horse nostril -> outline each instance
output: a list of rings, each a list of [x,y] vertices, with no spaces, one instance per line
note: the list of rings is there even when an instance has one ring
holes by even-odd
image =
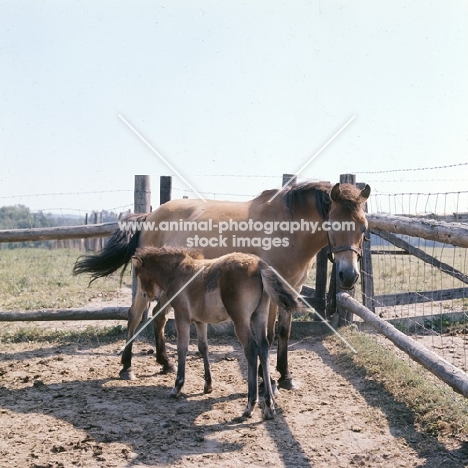
[[[349,270],[345,269],[343,269],[338,271],[338,279],[340,286],[341,287],[345,289],[350,289],[354,286],[357,281],[359,277],[359,272],[354,269]]]

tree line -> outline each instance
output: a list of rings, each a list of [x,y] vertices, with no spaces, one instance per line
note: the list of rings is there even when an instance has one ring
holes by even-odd
[[[53,227],[60,226],[69,226],[85,224],[85,215],[76,216],[70,214],[60,215],[49,213],[45,213],[42,211],[31,211],[30,208],[24,205],[14,205],[12,206],[4,206],[0,207],[0,230],[24,229]],[[0,248],[37,247],[53,247],[55,241],[42,241],[40,242],[27,242],[0,244]],[[105,211],[99,212],[99,218],[103,222],[112,222],[117,220],[119,216],[116,212]],[[94,216],[94,212],[87,216],[92,224]]]

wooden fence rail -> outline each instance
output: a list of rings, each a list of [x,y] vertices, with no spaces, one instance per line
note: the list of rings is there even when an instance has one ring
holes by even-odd
[[[400,216],[396,216],[376,214],[368,214],[367,218],[370,229],[379,229],[383,231],[427,239],[449,244],[460,247],[468,248],[468,228],[467,224],[449,223],[427,219],[422,219]]]
[[[468,397],[468,375],[460,369],[444,360],[443,358],[436,354],[398,330],[392,325],[381,319],[361,304],[345,293],[341,293],[337,295],[337,301],[341,307],[351,311],[360,317],[385,336],[414,360],[423,366],[455,390],[466,398]]]
[[[468,226],[456,223],[449,223],[431,220],[423,220],[409,217],[372,214],[366,214],[370,229],[378,229],[395,233],[428,239],[449,244],[456,246],[468,248]],[[87,225],[7,230],[0,230],[0,242],[20,242],[50,240],[73,239],[100,237],[106,237],[112,234],[119,226],[118,222]]]
[[[96,320],[128,320],[128,315],[129,307],[106,307],[98,309],[79,308],[69,309],[46,309],[27,311],[0,311],[0,321],[10,322],[21,321],[51,321]]]
[[[77,239],[107,237],[120,227],[117,222],[109,222],[111,223],[92,224],[88,225],[70,226],[43,228],[20,229],[10,230],[0,230],[0,243],[11,242],[22,242],[51,240]]]

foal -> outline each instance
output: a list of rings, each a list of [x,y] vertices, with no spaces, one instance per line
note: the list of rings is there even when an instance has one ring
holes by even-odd
[[[194,322],[197,330],[198,340],[198,348],[203,358],[205,373],[204,393],[212,393],[212,378],[208,356],[207,323],[218,323],[229,319],[233,321],[236,334],[243,347],[248,365],[248,402],[243,416],[250,417],[258,399],[257,358],[259,356],[263,371],[265,407],[263,417],[271,420],[275,414],[268,359],[270,345],[273,341],[276,313],[270,314],[270,299],[276,304],[287,309],[294,309],[297,305],[294,296],[284,287],[279,279],[263,260],[252,254],[233,253],[211,260],[204,259],[201,253],[181,248],[138,248],[132,259],[134,270],[139,279],[142,292],[148,301],[156,300],[163,290],[169,299],[188,283],[201,268],[205,267],[201,273],[172,300],[171,304],[174,310],[177,333],[178,368],[175,385],[169,396],[176,398],[183,388],[185,377],[185,366],[190,336],[190,323]]]

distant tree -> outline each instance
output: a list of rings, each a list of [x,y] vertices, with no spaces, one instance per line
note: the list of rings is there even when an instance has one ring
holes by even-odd
[[[8,206],[0,207],[0,229],[19,229],[51,226],[54,221],[50,215],[45,216],[43,212],[32,213],[29,208],[23,205],[17,205],[13,206]]]
[[[46,215],[41,211],[32,213],[29,208],[23,205],[16,205],[12,206],[6,206],[0,207],[0,229],[4,230],[49,227],[55,225],[54,218],[50,215]],[[31,243],[8,243],[6,247],[11,248],[29,246]],[[34,243],[35,246],[45,246],[50,244],[47,242]]]

